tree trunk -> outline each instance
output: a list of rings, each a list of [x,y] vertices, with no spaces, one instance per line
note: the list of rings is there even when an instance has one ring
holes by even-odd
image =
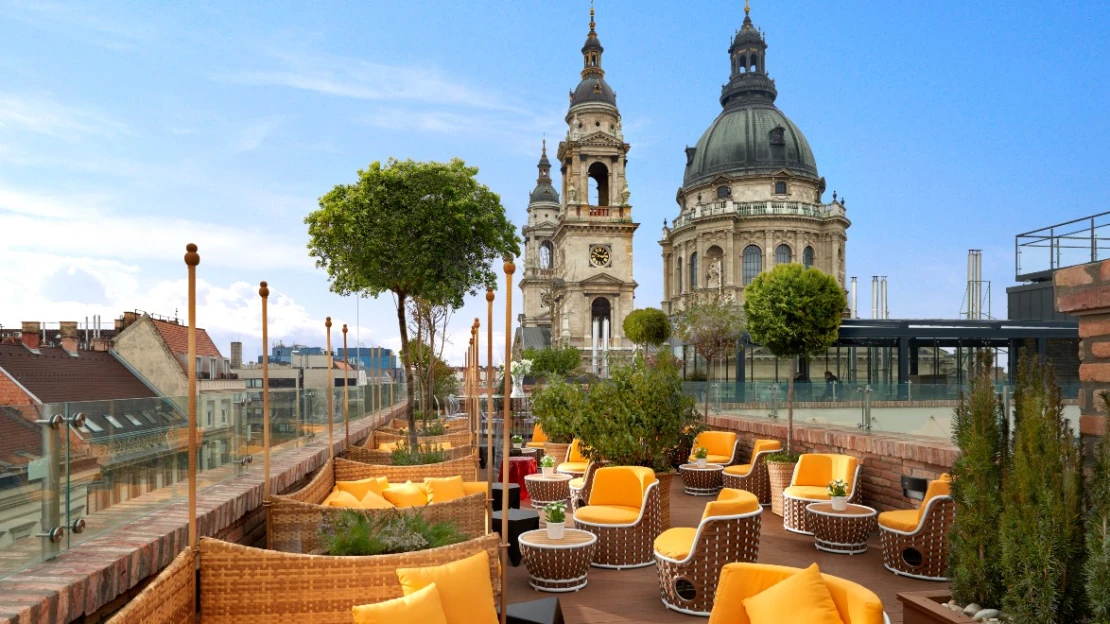
[[[398,292],[397,299],[397,313],[401,342],[401,351],[406,373],[406,387],[407,403],[405,412],[409,427],[409,433],[410,447],[415,451],[417,447],[417,440],[414,407],[414,396],[413,369],[409,349],[407,326],[405,311],[406,305],[406,295]]]
[[[707,359],[707,365],[706,382],[704,404],[704,418],[705,422],[708,422],[708,407],[709,403],[710,381],[710,375],[712,359],[711,357]]]
[[[794,394],[795,390],[794,385],[795,370],[797,362],[797,358],[791,359],[791,370],[789,374],[788,385],[788,426],[786,452],[792,453],[793,431],[794,401]]]

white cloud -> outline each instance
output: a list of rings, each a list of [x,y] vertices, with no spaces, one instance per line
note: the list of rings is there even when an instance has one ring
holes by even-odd
[[[30,24],[62,25],[76,27],[79,31],[85,31],[92,42],[103,47],[116,50],[132,48],[137,44],[154,38],[157,34],[150,26],[133,20],[134,11],[129,11],[107,18],[94,14],[81,4],[70,3],[66,4],[38,1],[7,0],[0,8],[8,16]]]
[[[271,116],[237,125],[239,137],[234,146],[237,152],[249,152],[258,149],[286,120],[281,116]]]
[[[83,108],[64,105],[44,94],[17,94],[0,92],[0,131],[15,132],[27,132],[45,135],[70,142],[74,142],[86,136],[112,137],[117,134],[129,132],[127,126],[96,111]]]

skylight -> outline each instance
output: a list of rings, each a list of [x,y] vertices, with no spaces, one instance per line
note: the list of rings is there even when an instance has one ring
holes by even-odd
[[[102,416],[113,426],[117,428],[124,428],[124,425],[112,415],[106,415]]]
[[[85,426],[91,431],[96,433],[100,433],[105,430],[100,426],[93,420],[91,416],[86,416],[85,422]]]
[[[139,427],[143,426],[143,422],[131,414],[125,414],[124,415],[134,426]]]

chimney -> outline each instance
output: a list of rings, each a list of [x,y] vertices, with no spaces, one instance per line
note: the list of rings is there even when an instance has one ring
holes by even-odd
[[[59,323],[59,329],[61,348],[75,358],[78,354],[78,323],[74,321],[63,321]]]
[[[110,350],[111,346],[111,338],[97,337],[92,339],[91,348],[94,351],[106,352]]]
[[[872,286],[871,297],[872,309],[871,318],[876,319],[880,318],[878,310],[879,310],[879,276],[872,276]]]
[[[136,312],[131,311],[123,313],[122,322],[117,324],[117,331],[121,331],[126,329],[135,322],[139,320],[139,314]]]
[[[27,348],[34,351],[38,349],[40,345],[40,339],[39,335],[42,325],[38,322],[32,321],[30,322],[22,322],[21,331],[22,344]]]
[[[230,365],[232,369],[237,369],[242,368],[242,351],[243,345],[241,341],[232,341],[230,348]]]
[[[853,276],[851,279],[851,286],[850,293],[851,291],[850,310],[850,318],[858,318],[857,298],[858,294],[858,286],[857,277]]]

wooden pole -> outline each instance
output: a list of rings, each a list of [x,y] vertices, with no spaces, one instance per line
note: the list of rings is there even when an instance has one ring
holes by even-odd
[[[487,441],[486,445],[487,455],[486,473],[487,489],[487,507],[492,507],[492,469],[494,458],[492,442],[493,436],[492,432],[494,409],[493,388],[494,384],[493,371],[493,304],[495,296],[493,289],[489,288],[486,293],[487,309],[487,431]]]
[[[371,368],[373,375],[372,383],[368,387],[370,395],[370,403],[372,411],[376,418],[379,414],[380,408],[377,389],[378,379],[378,369],[379,365],[378,358],[379,347],[373,349]]]
[[[188,538],[190,549],[197,549],[197,524],[196,520],[197,510],[197,434],[196,335],[196,268],[199,264],[200,258],[196,244],[190,243],[186,247],[187,252],[184,258],[188,273],[188,332],[187,336],[188,362],[188,446],[189,496],[188,508],[189,518]]]
[[[327,369],[328,390],[327,399],[328,420],[327,423],[327,433],[329,452],[329,459],[334,460],[333,426],[334,402],[333,359],[331,345],[331,331],[332,323],[330,315],[325,321],[326,333]]]
[[[512,276],[515,271],[515,264],[510,260],[506,260],[503,266],[506,278],[505,362],[503,409],[502,478],[502,495],[501,558],[502,589],[507,587],[508,550],[509,494],[508,484],[510,473],[509,451],[510,447],[511,396],[511,350],[512,342],[510,333],[512,326]],[[503,590],[500,597],[500,616],[501,624],[506,624],[507,614],[507,592]]]
[[[479,396],[480,380],[479,361],[480,363],[480,320],[475,317],[472,333],[474,337],[475,343],[470,364],[474,380],[473,387],[473,396],[471,400],[473,409],[473,420],[471,424],[472,436],[471,436],[475,451],[475,459],[477,460],[479,447],[478,440],[480,421],[480,400]]]
[[[263,504],[266,508],[270,505],[271,487],[270,481],[271,463],[271,418],[269,402],[269,373],[268,362],[269,358],[268,347],[268,301],[269,291],[267,282],[261,281],[259,290],[262,306],[262,393],[263,407],[262,411],[263,423],[264,469],[263,496]],[[272,532],[267,529],[267,548],[272,546]],[[270,517],[268,508],[265,513]],[[299,400],[298,396],[293,400]]]
[[[349,448],[350,444],[349,433],[349,360],[350,362],[347,340],[348,329],[347,324],[343,324],[342,329],[343,337],[344,359],[343,377],[344,379],[344,399],[343,412],[345,429],[344,448]]]

